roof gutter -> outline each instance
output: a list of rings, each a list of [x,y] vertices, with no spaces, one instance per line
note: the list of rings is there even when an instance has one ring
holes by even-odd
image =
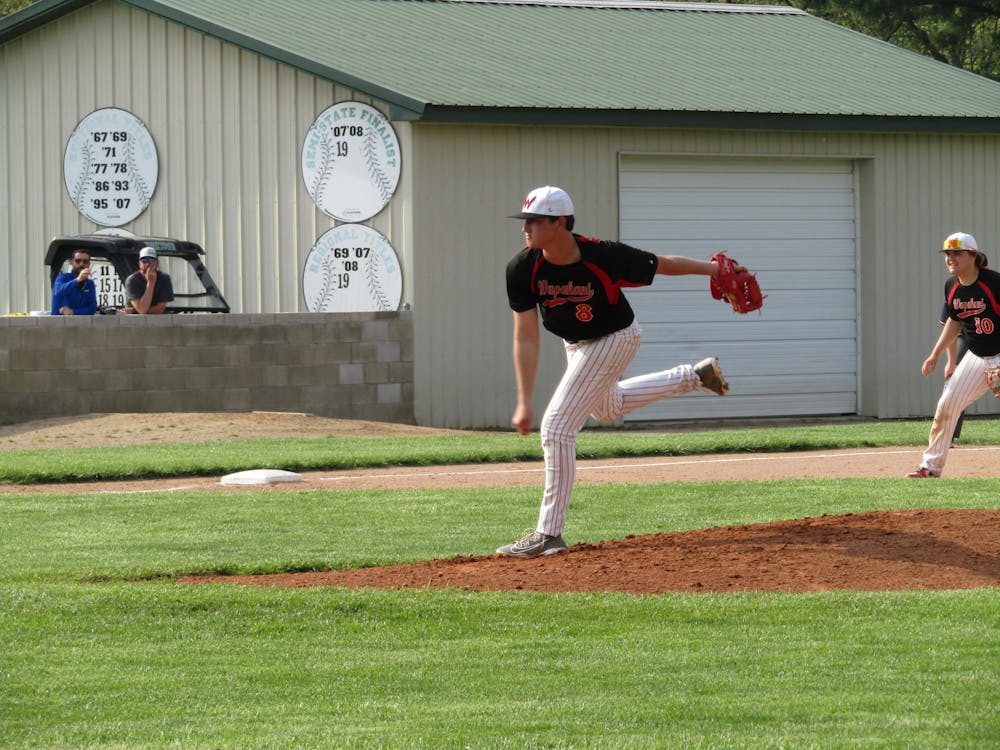
[[[882,132],[1000,134],[1000,117],[901,116],[821,114],[634,110],[454,107],[428,104],[423,110],[422,117],[411,118],[422,122],[595,127],[667,127],[671,128],[851,132]]]

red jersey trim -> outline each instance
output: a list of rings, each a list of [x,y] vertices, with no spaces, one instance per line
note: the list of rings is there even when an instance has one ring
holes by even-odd
[[[992,292],[989,288],[981,279],[977,279],[976,283],[983,291],[989,300],[995,315],[1000,316],[1000,307],[998,307],[997,301]]]
[[[540,253],[533,265],[530,277],[530,281],[529,290],[533,295],[537,295],[536,280],[538,271],[543,260],[543,255]]]
[[[954,295],[958,288],[960,282],[956,279],[954,283],[951,287],[947,295],[946,300],[947,305],[951,305]]]
[[[589,261],[583,261],[583,265],[591,271],[597,278],[603,287],[610,304],[617,305],[620,292],[618,287],[611,279],[606,272],[595,264]]]

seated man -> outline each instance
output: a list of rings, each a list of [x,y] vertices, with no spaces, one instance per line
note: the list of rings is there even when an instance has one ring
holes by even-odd
[[[121,312],[139,314],[164,314],[167,303],[174,300],[171,277],[165,272],[160,272],[156,249],[147,246],[140,251],[139,262],[139,271],[132,274],[125,280],[125,288],[127,304]]]
[[[85,250],[76,250],[71,260],[71,271],[59,274],[53,282],[51,315],[94,315],[97,308],[96,285],[90,277],[91,271],[90,254]]]

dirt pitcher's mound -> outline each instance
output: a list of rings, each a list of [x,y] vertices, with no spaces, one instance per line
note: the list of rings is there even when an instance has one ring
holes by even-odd
[[[943,509],[872,512],[633,537],[624,540],[572,545],[566,553],[528,560],[497,557],[462,557],[377,568],[271,575],[182,577],[184,583],[230,583],[290,587],[327,586],[397,588],[455,588],[486,591],[525,590],[548,592],[625,592],[635,594],[682,592],[787,591],[792,592],[839,590],[962,589],[1000,586],[1000,511]]]

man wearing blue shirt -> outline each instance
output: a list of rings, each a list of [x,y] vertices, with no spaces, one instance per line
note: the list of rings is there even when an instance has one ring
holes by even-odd
[[[90,277],[91,271],[91,261],[89,253],[84,250],[76,250],[71,261],[71,271],[59,274],[53,282],[51,315],[92,315],[96,313],[97,305],[96,285]]]

